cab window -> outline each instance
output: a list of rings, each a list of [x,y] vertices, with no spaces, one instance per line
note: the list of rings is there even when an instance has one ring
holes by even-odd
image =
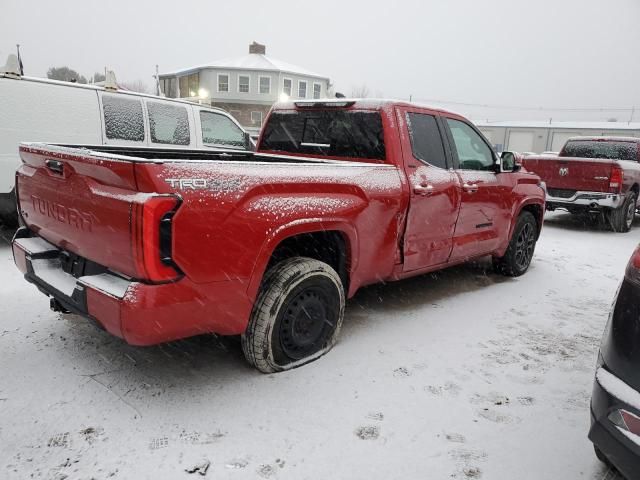
[[[102,102],[106,137],[110,140],[122,140],[136,142],[143,142],[145,138],[144,125],[144,118],[141,100],[137,99],[114,95],[102,95]]]
[[[438,127],[435,117],[427,114],[407,113],[407,120],[413,154],[415,158],[429,164],[443,169],[447,168],[446,158],[441,136]]]
[[[188,114],[186,107],[179,105],[174,105],[158,102],[147,102],[148,109],[151,138],[152,143],[179,145],[190,145],[190,136]]]
[[[200,115],[203,143],[208,144],[221,145],[244,148],[247,148],[244,132],[230,119],[223,115],[206,111],[200,111]]]
[[[458,157],[458,169],[471,170],[494,171],[494,156],[490,148],[476,131],[466,123],[453,119],[446,118],[446,122],[450,130],[453,143],[453,148]]]

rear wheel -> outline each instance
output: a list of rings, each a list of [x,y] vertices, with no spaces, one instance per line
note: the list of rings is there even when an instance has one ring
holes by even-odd
[[[601,450],[596,446],[594,444],[594,450],[595,454],[599,461],[606,465],[610,467],[612,467],[611,463]]]
[[[517,277],[525,273],[528,269],[534,254],[538,231],[536,221],[533,215],[529,211],[524,211],[519,216],[508,247],[503,257],[494,257],[493,262],[494,268],[497,272],[507,276]]]
[[[242,348],[247,360],[262,373],[271,373],[297,367],[317,358],[330,350],[336,342],[343,320],[345,299],[342,283],[338,274],[327,264],[310,258],[296,257],[281,262],[270,269],[266,274],[246,331],[242,336]]]
[[[628,232],[631,228],[635,217],[637,198],[638,200],[638,194],[634,192],[628,193],[622,206],[614,210],[610,210],[607,215],[608,221],[614,232]]]
[[[13,228],[18,226],[18,216],[17,212],[15,191],[11,191],[10,193],[6,194],[0,194],[0,221],[4,226]]]

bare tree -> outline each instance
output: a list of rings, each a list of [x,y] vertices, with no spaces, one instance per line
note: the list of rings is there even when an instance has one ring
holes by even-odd
[[[352,87],[351,92],[351,97],[354,98],[366,98],[370,95],[370,91],[367,85],[363,83],[359,86]]]
[[[151,92],[150,88],[146,83],[141,80],[136,80],[133,81],[118,82],[119,87],[135,92],[139,93],[143,93],[147,94]]]

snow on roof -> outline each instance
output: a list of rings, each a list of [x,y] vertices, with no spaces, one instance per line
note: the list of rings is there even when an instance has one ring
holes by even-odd
[[[324,79],[328,80],[329,77],[311,71],[301,67],[278,60],[263,54],[248,54],[240,57],[219,60],[207,64],[160,74],[161,76],[178,75],[184,74],[208,68],[223,69],[251,70],[266,71],[276,71]]]
[[[597,130],[640,130],[640,122],[593,122],[561,121],[552,122],[546,121],[511,121],[481,122],[473,122],[479,127],[497,127],[520,128],[560,128],[578,130],[586,130],[590,129]]]

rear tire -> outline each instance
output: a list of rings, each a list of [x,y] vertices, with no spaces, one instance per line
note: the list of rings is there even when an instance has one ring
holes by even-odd
[[[529,268],[535,249],[538,234],[537,223],[534,216],[529,211],[524,211],[519,216],[514,229],[508,248],[503,257],[493,257],[493,263],[495,271],[507,276],[516,277],[525,273]]]
[[[13,190],[7,194],[0,194],[0,222],[6,227],[14,228],[18,226],[18,218],[16,202],[15,190]]]
[[[598,447],[594,445],[594,451],[596,456],[598,460],[607,466],[611,468],[613,466],[606,456],[604,454]]]
[[[263,373],[271,373],[297,367],[312,361],[328,352],[336,342],[344,317],[345,296],[343,286],[339,276],[329,265],[314,259],[303,257],[295,257],[281,262],[270,268],[265,277],[246,330],[241,339],[242,348],[248,362]]]
[[[637,193],[629,191],[622,206],[614,210],[610,210],[607,214],[607,219],[613,231],[623,233],[627,232],[631,229],[634,219],[635,219],[636,205],[638,197]]]

